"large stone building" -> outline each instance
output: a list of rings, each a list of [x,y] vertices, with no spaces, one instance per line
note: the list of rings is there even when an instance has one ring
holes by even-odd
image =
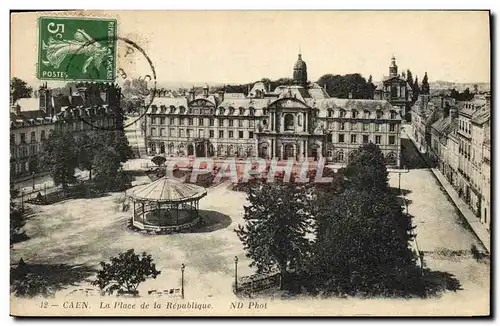
[[[256,82],[247,94],[230,94],[222,91],[211,95],[207,84],[201,94],[195,94],[194,90],[190,91],[188,96],[175,98],[163,97],[156,95],[146,115],[146,142],[148,154],[153,155],[159,154],[173,156],[178,155],[220,157],[254,157],[305,160],[314,160],[324,157],[336,163],[346,163],[362,143],[372,142],[380,146],[389,166],[400,166],[400,140],[401,108],[394,107],[386,100],[364,100],[331,98],[318,84],[307,82],[307,66],[299,53],[297,62],[293,65],[293,85],[288,86],[284,85],[271,90],[261,82]]]
[[[413,100],[413,92],[412,87],[398,72],[398,68],[394,55],[391,59],[391,63],[389,67],[389,75],[384,77],[377,87],[374,92],[374,99],[383,100],[387,101],[401,112],[401,116],[408,119],[407,114],[409,113]]]
[[[91,130],[123,130],[123,117],[119,106],[120,88],[114,85],[88,83],[84,83],[71,88],[68,95],[58,94],[53,94],[52,90],[45,84],[40,87],[38,93],[38,98],[21,98],[11,105],[10,120],[10,170],[12,178],[43,171],[47,169],[39,163],[44,144],[53,129],[58,128],[73,132],[83,132]]]

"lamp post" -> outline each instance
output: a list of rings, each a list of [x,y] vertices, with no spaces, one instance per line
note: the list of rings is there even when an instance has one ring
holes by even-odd
[[[181,296],[183,300],[184,298],[184,275],[185,265],[183,264],[181,264]]]
[[[234,257],[235,269],[235,275],[234,273],[235,281],[235,293],[239,292],[238,291],[238,276],[237,276],[238,258],[237,256]]]
[[[33,170],[32,175],[32,187],[34,191],[35,189],[35,173]]]

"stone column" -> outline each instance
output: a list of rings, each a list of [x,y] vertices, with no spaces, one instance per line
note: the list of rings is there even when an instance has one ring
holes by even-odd
[[[298,156],[297,147],[296,143],[293,144],[294,155],[294,159],[297,160],[298,160]]]
[[[304,147],[303,149],[305,160],[308,160],[308,140],[306,140],[308,139],[304,140]]]
[[[283,160],[283,156],[284,144],[282,143],[280,143],[279,148],[279,159],[282,160]]]
[[[323,145],[324,144],[320,143],[318,149],[318,160],[322,159],[323,157]]]

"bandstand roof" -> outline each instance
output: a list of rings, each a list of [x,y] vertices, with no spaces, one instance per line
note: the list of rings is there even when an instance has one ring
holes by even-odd
[[[126,191],[127,196],[133,199],[142,201],[161,202],[181,202],[197,200],[205,196],[207,193],[205,188],[192,184],[186,183],[167,177],[163,177],[149,184],[134,187]]]

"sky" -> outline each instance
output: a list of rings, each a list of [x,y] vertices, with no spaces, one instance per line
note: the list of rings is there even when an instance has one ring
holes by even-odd
[[[325,73],[339,74],[359,73],[367,78],[370,74],[376,82],[387,75],[391,56],[395,56],[400,72],[409,69],[421,79],[426,71],[430,81],[442,80],[463,83],[490,82],[490,47],[489,12],[432,11],[401,12],[331,11],[131,11],[112,12],[95,13],[92,15],[118,18],[118,34],[134,41],[144,49],[154,65],[158,83],[180,82],[187,83],[245,83],[259,80],[264,77],[273,79],[292,76],[292,69],[300,50],[307,64],[309,80],[315,81]],[[37,83],[36,68],[38,45],[37,17],[40,13],[23,13],[13,15],[11,22],[11,75],[25,80],[30,84]],[[136,70],[148,70],[142,63]]]

